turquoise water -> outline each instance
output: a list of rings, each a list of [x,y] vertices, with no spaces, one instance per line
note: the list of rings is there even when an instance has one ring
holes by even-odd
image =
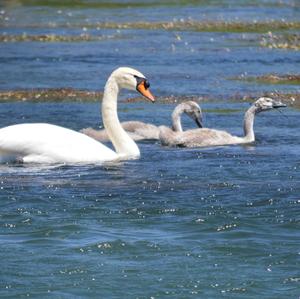
[[[298,298],[300,294],[300,266],[299,229],[300,195],[299,154],[300,122],[299,111],[291,106],[280,113],[276,111],[261,113],[255,120],[256,142],[252,145],[197,149],[165,148],[154,142],[140,142],[141,159],[117,164],[77,166],[1,165],[0,170],[0,298],[271,298]],[[98,42],[46,43],[30,42],[0,43],[0,90],[46,87],[69,87],[101,90],[110,71],[122,64],[136,67],[148,76],[155,95],[207,95],[227,98],[239,93],[256,95],[266,91],[299,92],[299,85],[265,85],[226,79],[246,72],[252,75],[297,73],[299,64],[299,51],[264,49],[252,40],[260,34],[251,33],[214,33],[176,32],[181,38],[180,42],[174,33],[161,30],[105,30],[101,34],[115,36]],[[47,18],[61,24],[53,29],[57,34],[68,35],[81,29],[66,26],[68,13],[72,13],[74,24],[87,18],[125,22],[137,20],[168,20],[181,17],[206,18],[247,19],[298,18],[300,9],[296,2],[285,0],[281,6],[277,1],[245,1],[242,6],[235,1],[209,1],[198,4],[171,5],[169,1],[165,6],[151,4],[147,7],[119,8],[95,8],[92,4],[101,2],[85,1],[91,5],[81,7],[1,5],[9,19],[2,24],[2,31],[35,33],[50,30]],[[77,130],[89,126],[98,127],[101,123],[98,103],[43,103],[18,102],[0,104],[0,126],[25,122],[50,122]],[[223,101],[201,102],[206,127],[223,128],[235,134],[242,134],[243,113],[249,107],[249,103]],[[139,120],[168,125],[173,104],[123,103],[119,105],[120,120]],[[194,126],[189,119],[184,119],[185,128]],[[123,93],[122,99],[135,94]]]

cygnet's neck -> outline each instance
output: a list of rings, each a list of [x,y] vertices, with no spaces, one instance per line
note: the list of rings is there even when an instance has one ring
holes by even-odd
[[[172,127],[173,131],[180,132],[182,132],[183,131],[181,123],[181,114],[183,113],[183,109],[182,109],[181,105],[178,105],[174,110],[172,114]]]
[[[116,80],[113,75],[108,79],[108,80],[105,86],[104,91],[102,106],[102,117],[104,126],[111,141],[117,153],[121,156],[127,156],[138,157],[140,154],[139,148],[136,144],[129,136],[122,127],[118,118],[117,109],[117,102],[119,91],[120,89]]]
[[[255,141],[255,136],[253,128],[255,115],[258,111],[256,111],[256,108],[253,104],[246,112],[244,118],[244,139],[249,142],[251,142]]]

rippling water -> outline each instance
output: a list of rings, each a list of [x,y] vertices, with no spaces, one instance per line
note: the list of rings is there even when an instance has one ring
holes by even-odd
[[[199,149],[163,148],[159,143],[139,142],[142,157],[138,160],[104,165],[70,166],[0,165],[0,298],[288,298],[298,298],[300,294],[299,247],[300,178],[299,171],[299,128],[300,124],[299,111],[290,107],[280,115],[277,111],[262,113],[256,117],[255,126],[257,140],[252,146],[234,146]],[[24,42],[0,44],[1,56],[0,89],[71,86],[78,88],[101,89],[110,71],[120,64],[129,64],[137,67],[150,77],[153,93],[160,95],[178,94],[183,95],[195,94],[226,95],[274,90],[274,86],[226,80],[231,76],[247,72],[252,75],[271,73],[295,73],[298,69],[299,51],[265,49],[240,38],[242,33],[213,33],[177,32],[181,40],[172,32],[130,29],[119,32],[111,30],[105,34],[120,34],[123,38],[89,43],[50,43]],[[275,1],[262,1],[259,7],[254,0],[235,8],[236,1],[208,1],[206,5],[174,5],[125,8],[66,7],[22,6],[2,6],[11,19],[1,29],[32,32],[45,30],[42,25],[52,19],[65,25],[69,12],[78,17],[73,20],[100,18],[113,21],[152,20],[168,20],[174,17],[212,18],[216,17],[248,19],[255,17],[262,19],[299,16],[297,2],[287,1],[281,6]],[[88,126],[98,127],[101,123],[98,113],[99,103],[1,103],[0,112],[0,126],[24,122],[50,122],[78,130]],[[201,103],[206,127],[223,128],[241,136],[243,115],[249,103],[216,102]],[[119,115],[122,120],[139,120],[168,125],[173,105],[157,103],[153,105],[145,103],[119,103]],[[276,85],[276,90],[299,92],[297,85]],[[190,120],[184,119],[184,127],[193,127]],[[60,33],[65,34],[74,29],[62,28]],[[41,27],[28,28],[33,22]],[[14,16],[18,21],[13,26]]]
[[[286,117],[280,116],[276,111],[259,115],[256,120],[257,142],[249,147],[236,146],[207,149],[174,149],[162,148],[159,144],[139,143],[142,155],[140,160],[102,166],[86,166],[78,167],[61,165],[49,167],[19,165],[1,166],[1,223],[2,293],[4,298],[29,295],[33,297],[59,297],[144,298],[185,297],[230,297],[295,298],[299,293],[299,181],[299,113],[289,109],[285,113]],[[96,104],[43,105],[42,109],[32,104],[15,103],[5,106],[8,111],[22,109],[25,119],[36,109],[43,111],[43,115],[32,115],[37,122],[43,116],[50,121],[61,117],[67,109],[71,116],[60,123],[77,129],[84,126],[94,117]],[[206,113],[206,122],[214,126],[225,124],[227,129],[241,134],[242,111],[246,105],[235,105],[242,110],[229,114]],[[122,104],[120,118],[139,118],[156,105],[138,104]],[[163,105],[160,109],[159,123],[169,117],[172,105]],[[214,104],[204,104],[203,109],[213,108]],[[72,126],[72,118],[81,120]]]

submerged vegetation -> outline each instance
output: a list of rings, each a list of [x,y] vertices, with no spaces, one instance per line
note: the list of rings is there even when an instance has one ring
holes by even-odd
[[[195,14],[183,19],[178,17],[168,21],[138,21],[130,16],[126,18],[95,18],[94,12],[103,8],[112,9],[117,8],[122,9],[130,7],[178,6],[182,5],[199,6],[229,7],[228,1],[214,0],[195,1],[181,0],[176,1],[168,0],[159,1],[155,0],[143,1],[127,0],[123,1],[71,0],[64,1],[54,0],[7,0],[0,3],[0,22],[2,29],[8,28],[7,32],[0,34],[0,43],[21,42],[69,43],[91,42],[114,39],[122,39],[136,36],[130,30],[143,34],[148,30],[174,32],[177,41],[181,41],[185,32],[216,32],[217,38],[220,32],[238,33],[234,36],[223,34],[222,38],[226,39],[226,50],[231,39],[243,39],[242,48],[245,44],[245,39],[249,39],[247,45],[266,47],[273,49],[300,50],[300,36],[298,32],[300,28],[300,23],[299,19],[280,18],[268,20],[256,18],[260,21],[246,19],[243,20],[241,16],[227,21],[219,18],[211,18],[211,20],[195,20],[199,17]],[[102,92],[94,92],[64,88],[62,89],[50,89],[20,90],[5,92],[0,92],[0,101],[98,101],[102,96]],[[248,82],[256,82],[264,84],[300,84],[300,75],[279,75],[270,74],[262,76],[250,77],[243,76],[232,78],[236,80],[242,80]],[[237,94],[226,98],[216,99],[214,95],[204,95],[192,97],[180,96],[171,96],[158,99],[162,103],[174,103],[190,99],[198,101],[213,100],[252,100],[254,96]],[[15,21],[17,15],[9,14],[12,6],[26,6],[27,11],[35,6],[40,8],[33,10],[33,16],[38,14],[39,18],[31,18],[19,23]],[[280,0],[268,1],[248,0],[237,5],[244,6],[286,6]],[[73,11],[81,8],[94,9],[93,13],[88,9],[85,18],[79,16]],[[53,8],[47,18],[43,18],[43,14],[47,15],[46,11],[49,7]],[[296,102],[300,102],[299,96],[294,94],[287,97],[294,98]],[[131,98],[129,102],[139,101],[141,98]],[[198,35],[193,33],[193,38],[197,39]],[[166,20],[164,19],[154,18],[151,20]],[[298,8],[298,3],[291,6]],[[189,42],[186,38],[185,43],[187,46]],[[125,36],[126,29],[129,33]],[[171,48],[175,47],[171,42]]]
[[[177,31],[210,32],[252,33],[259,33],[264,35],[252,37],[252,39],[258,40],[257,44],[263,47],[278,49],[283,49],[300,50],[300,35],[297,33],[288,33],[300,29],[300,22],[272,21],[259,22],[231,21],[197,21],[190,19],[185,19],[172,21],[162,22],[127,22],[123,23],[113,22],[94,22],[96,23],[87,22],[82,24],[74,23],[59,24],[53,23],[43,25],[43,29],[51,27],[51,30],[63,27],[82,29],[83,33],[77,34],[59,34],[51,33],[34,35],[24,32],[21,34],[10,34],[5,32],[0,35],[0,42],[83,42],[100,41],[112,39],[118,39],[123,38],[120,30],[154,30]],[[87,33],[86,31],[95,29],[97,31],[111,29],[116,29],[116,33],[111,35],[104,35]],[[33,27],[39,27],[39,25],[30,25]],[[273,32],[281,32],[279,35]]]
[[[285,49],[300,50],[300,34],[289,34],[275,35],[270,32],[267,36],[263,37],[262,41],[260,42],[261,46],[277,49]]]
[[[51,88],[49,89],[14,90],[12,91],[0,91],[0,102],[11,102],[15,101],[34,102],[97,102],[102,100],[103,92],[99,91],[93,91],[81,90],[70,88]],[[190,96],[180,95],[162,96],[157,98],[157,102],[161,104],[174,104],[192,100],[196,102],[217,102],[227,100],[225,101],[244,102],[251,102],[260,96],[269,96],[275,99],[279,99],[284,101],[287,103],[296,107],[300,107],[300,94],[296,93],[265,93],[257,95],[247,94],[242,95],[240,94],[235,94],[228,97],[220,97],[205,95],[200,95]],[[133,97],[126,100],[129,103],[144,102],[144,98],[139,96],[137,97]]]
[[[231,5],[225,0],[175,0],[153,0],[143,1],[127,0],[123,1],[119,0],[110,1],[108,0],[104,1],[90,0],[63,0],[65,1],[57,0],[2,0],[3,4],[7,3],[11,5],[11,3],[15,3],[15,5],[32,6],[56,7],[63,8],[67,8],[80,9],[84,8],[95,9],[113,9],[136,8],[141,8],[166,6],[171,7],[178,6],[192,6],[196,7],[203,6],[218,6],[227,7]],[[246,5],[265,7],[276,7],[287,6],[298,7],[300,4],[292,2],[283,3],[283,1],[277,0],[269,2],[268,1],[250,0],[245,0],[243,1],[238,1],[240,6],[248,6]]]
[[[300,29],[300,22],[273,21],[259,22],[241,22],[233,21],[235,22],[217,21],[198,21],[189,19],[191,20],[186,20],[163,22],[144,22],[122,23],[110,23],[110,22],[91,24],[87,24],[87,27],[92,27],[111,29],[147,29],[158,30],[165,29],[163,30],[186,31],[213,32],[253,32],[260,33],[272,31],[293,30]]]
[[[65,1],[57,0],[1,0],[5,3],[15,2],[17,4],[25,6],[36,6],[57,7],[61,7],[70,8],[68,7],[77,8],[101,8],[112,9],[117,8],[140,7],[145,7],[168,6],[179,6],[192,5],[196,6],[205,5],[224,5],[227,3],[222,0],[206,0],[202,1],[192,0],[176,0],[178,1],[166,0],[134,1],[135,0],[117,1],[105,1],[89,0],[91,1],[83,0],[63,0]],[[260,3],[263,5],[271,5],[267,3],[265,3]],[[251,0],[251,2],[253,5],[256,1]],[[247,4],[248,1],[243,1]]]
[[[4,91],[0,92],[0,101],[4,102],[9,101],[34,101],[38,102],[49,101],[56,101],[60,102],[65,101],[98,101],[102,98],[103,94],[102,92],[94,91],[90,91],[78,90],[71,88],[56,88],[58,89],[52,88],[54,89],[42,89],[24,90]]]
[[[266,75],[259,76],[253,77],[255,76],[248,76],[242,75],[232,79],[239,80],[250,82],[256,82],[264,84],[287,84],[300,85],[300,75],[290,75],[292,74],[286,75],[285,75],[266,74]]]
[[[177,20],[162,22],[126,22],[122,23],[112,22],[101,22],[78,24],[75,23],[62,25],[56,25],[55,23],[51,23],[51,27],[64,27],[96,29],[132,29],[155,30],[180,31],[212,32],[233,32],[239,33],[241,32],[266,33],[271,31],[300,30],[300,22],[274,21],[257,22],[255,21],[251,22],[241,21],[198,21],[190,19],[183,19],[181,20]]]
[[[287,21],[283,19],[279,20],[255,21],[247,21],[237,20],[233,21],[195,20],[192,18],[183,18],[166,21],[152,21],[124,22],[91,22],[88,18],[84,21],[78,22],[78,19],[72,19],[72,13],[70,13],[69,18],[63,22],[52,20],[51,22],[39,24],[39,23],[32,22],[28,25],[23,24],[23,27],[38,28],[42,27],[45,28],[74,28],[97,29],[97,30],[104,29],[132,29],[155,30],[180,31],[212,32],[214,32],[252,33],[264,33],[281,31],[298,30],[300,29],[300,21]],[[6,16],[5,10],[2,10],[0,16],[1,26],[6,27],[14,27],[14,22],[10,23],[10,18]],[[140,3],[136,2],[135,5],[147,5],[147,3]],[[111,3],[111,5],[116,5],[115,3]],[[61,14],[61,10],[57,11]]]
[[[65,1],[57,0],[17,0],[21,5],[28,6],[41,6],[52,7],[69,8],[78,9],[82,8],[107,9],[118,9],[146,7],[166,6],[178,6],[195,4],[199,5],[199,1],[191,0],[169,1],[171,0],[160,1],[156,0],[152,1],[95,1],[73,0],[63,0]],[[7,3],[12,0],[3,0]],[[205,5],[206,4],[212,1],[205,1]]]
[[[87,34],[73,35],[59,35],[53,34],[37,35],[33,35],[24,33],[20,35],[12,35],[4,34],[0,35],[0,42],[29,42],[27,41],[36,42],[80,42],[99,41],[116,38],[116,36],[109,36],[91,35]]]

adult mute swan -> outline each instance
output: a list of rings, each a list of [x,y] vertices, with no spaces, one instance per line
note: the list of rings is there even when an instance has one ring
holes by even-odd
[[[195,129],[182,132],[174,132],[167,128],[162,126],[160,128],[160,135],[159,135],[162,145],[174,146],[191,147],[198,147],[217,146],[224,145],[241,144],[250,143],[255,141],[255,137],[253,129],[254,119],[255,115],[261,112],[287,106],[280,101],[277,101],[270,98],[265,97],[261,97],[251,105],[251,107],[246,111],[244,119],[244,137],[233,136],[229,133],[225,131],[206,128],[200,129]]]
[[[123,88],[131,90],[136,90],[152,102],[156,101],[148,88],[150,85],[144,75],[134,69],[127,67],[122,67],[115,70],[108,79],[105,85],[102,106],[102,116],[104,125],[116,151],[114,151],[95,140],[81,133],[62,127],[46,123],[20,124],[10,126],[0,129],[0,162],[6,162],[17,161],[35,163],[95,163],[126,159],[138,158],[141,155],[139,149],[135,142],[129,137],[120,124],[117,113],[117,99],[119,91]]]
[[[187,101],[177,105],[174,110],[172,114],[172,130],[177,132],[181,132],[183,131],[181,123],[181,115],[184,113],[193,119],[200,128],[202,127],[202,114],[201,109],[197,103],[193,101]],[[121,123],[124,130],[129,134],[132,139],[137,140],[159,140],[159,127],[152,124],[138,121],[127,121]],[[81,132],[97,140],[102,141],[108,141],[109,138],[105,129],[101,130],[95,130],[91,128],[81,129]]]

